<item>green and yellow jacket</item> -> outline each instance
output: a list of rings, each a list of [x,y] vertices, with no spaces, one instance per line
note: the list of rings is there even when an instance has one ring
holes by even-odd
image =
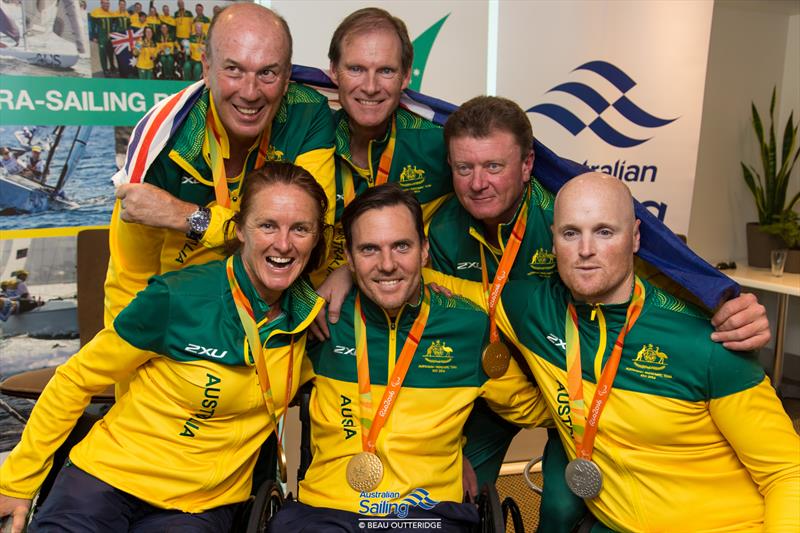
[[[415,489],[425,489],[432,500],[461,502],[462,498],[462,429],[476,398],[482,397],[503,417],[525,426],[542,424],[549,418],[536,390],[513,361],[505,375],[498,379],[488,379],[480,364],[480,354],[488,339],[488,323],[486,314],[464,299],[431,294],[430,315],[394,408],[378,438],[376,452],[384,464],[383,480],[373,493],[360,493],[347,486],[346,469],[348,461],[362,450],[358,381],[356,364],[353,314],[356,289],[352,289],[344,303],[340,320],[330,326],[331,338],[311,348],[303,376],[315,379],[311,402],[313,461],[300,486],[299,499],[306,504],[368,514],[386,514],[379,505],[382,500],[399,502]],[[378,404],[421,305],[405,305],[394,320],[379,307],[362,295],[362,308],[367,326],[367,342],[373,406]]]
[[[93,396],[121,379],[129,379],[129,389],[71,452],[70,460],[80,468],[111,485],[157,507],[195,513],[247,499],[251,491],[252,472],[260,447],[273,429],[255,373],[253,354],[249,351],[227,279],[224,262],[218,261],[153,278],[150,284],[118,316],[112,327],[107,327],[56,371],[40,398],[20,442],[0,469],[0,493],[28,499],[37,491],[51,465],[53,455]],[[238,282],[253,307],[258,323],[278,417],[284,412],[289,364],[293,365],[295,375],[288,397],[296,393],[306,340],[305,329],[324,303],[305,280],[296,281],[282,296],[280,316],[266,324],[267,306],[250,283],[239,256],[234,257],[234,270]]]
[[[220,131],[224,132],[207,89],[183,123],[148,170],[144,181],[163,189],[181,200],[211,207],[211,223],[201,241],[191,240],[182,232],[123,222],[120,218],[119,202],[115,205],[110,226],[110,261],[105,287],[105,317],[107,325],[146,283],[150,276],[180,269],[191,264],[199,264],[223,257],[222,247],[226,235],[225,224],[239,207],[239,194],[245,174],[254,167],[258,153],[259,137],[250,149],[245,168],[239,176],[227,179],[231,194],[231,209],[216,205],[207,143],[205,139],[207,113],[212,113]],[[291,82],[272,124],[268,159],[290,161],[308,170],[324,188],[332,206],[334,202],[333,126],[326,98],[314,90]],[[221,145],[224,154],[228,145],[227,138],[223,137]],[[327,222],[333,222],[333,209],[327,215]]]
[[[435,214],[429,228],[431,266],[440,272],[474,281],[481,281],[481,247],[484,248],[490,284],[494,277],[501,257],[522,208],[521,204],[512,220],[505,224],[499,225],[497,239],[500,244],[499,248],[490,244],[485,235],[483,224],[471,216],[459,202],[457,197],[452,197]],[[554,197],[532,177],[524,199],[528,206],[528,218],[525,233],[515,262],[509,275],[509,279],[549,278],[555,271],[555,258],[552,252],[552,236],[550,228],[553,220]]]
[[[591,511],[605,526],[616,531],[799,531],[800,525],[797,503],[800,499],[800,440],[757,361],[748,355],[731,352],[709,339],[713,329],[703,313],[644,281],[646,298],[642,313],[626,338],[613,390],[600,419],[593,457],[605,476],[599,497],[585,501]],[[570,460],[576,456],[568,391],[566,387],[565,320],[569,291],[555,278],[547,282],[510,281],[503,292],[497,314],[499,327],[524,354],[550,410]],[[593,306],[576,302],[579,324],[584,396],[589,406],[600,374],[624,322],[628,304]],[[443,284],[485,306],[485,295],[480,285],[426,272],[426,280]]]
[[[406,190],[413,192],[422,205],[424,222],[426,227],[437,209],[452,193],[451,171],[447,163],[447,156],[441,127],[421,117],[402,108],[398,108],[394,115],[396,122],[396,134],[395,149],[390,168],[387,182],[398,183]],[[334,113],[336,128],[336,225],[326,274],[346,262],[344,251],[344,238],[340,221],[345,205],[345,180],[352,176],[354,193],[356,197],[374,185],[378,171],[380,159],[390,139],[391,127],[386,133],[383,139],[370,141],[369,154],[369,168],[361,168],[352,163],[350,147],[350,129],[346,112],[342,109]]]
[[[97,7],[89,13],[89,34],[91,39],[96,39],[99,45],[106,46],[108,41],[108,36],[110,32],[114,31],[116,21],[117,13],[105,10],[100,7]]]
[[[131,27],[131,21],[129,13],[126,11],[117,11],[112,14],[114,18],[113,25],[113,31],[118,32],[126,32],[127,29]]]
[[[185,9],[182,10],[175,10],[174,17],[176,29],[176,39],[188,39],[193,32],[192,26],[193,14]]]

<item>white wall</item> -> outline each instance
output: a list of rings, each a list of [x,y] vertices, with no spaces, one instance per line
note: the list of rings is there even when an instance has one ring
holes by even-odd
[[[757,145],[750,121],[750,103],[754,100],[763,118],[768,111],[772,87],[777,86],[779,99],[776,107],[780,134],[791,109],[795,111],[795,124],[800,112],[800,1],[756,1],[716,1],[714,9],[698,159],[688,238],[689,244],[697,253],[713,264],[720,261],[741,260],[746,257],[745,223],[758,220],[752,197],[743,180],[740,161],[758,165]],[[800,355],[800,300],[791,297],[785,351]],[[759,291],[758,297],[767,307],[773,325],[775,320],[776,296]],[[790,357],[787,361],[786,376],[800,380],[800,361]],[[800,168],[795,168],[790,191],[796,191],[800,185]]]

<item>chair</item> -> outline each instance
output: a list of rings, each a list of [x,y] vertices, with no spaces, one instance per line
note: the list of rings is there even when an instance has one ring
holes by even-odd
[[[77,283],[78,305],[78,322],[81,347],[89,342],[103,327],[104,305],[104,285],[110,253],[108,243],[109,238],[108,229],[88,229],[79,232],[77,238]]]

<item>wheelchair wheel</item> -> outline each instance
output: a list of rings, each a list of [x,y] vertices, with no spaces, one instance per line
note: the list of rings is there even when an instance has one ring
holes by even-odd
[[[503,518],[504,524],[507,524],[508,516],[510,513],[515,533],[524,533],[524,522],[519,507],[514,499],[510,495],[503,500],[502,505]]]
[[[266,532],[269,522],[272,517],[280,508],[284,501],[284,496],[282,491],[278,484],[273,480],[268,480],[263,483],[257,492],[252,505],[247,525],[246,533],[261,533]]]
[[[482,533],[505,533],[505,523],[502,508],[496,488],[493,484],[486,483],[482,487],[480,493],[477,498],[477,503],[479,508],[480,522],[478,531]]]

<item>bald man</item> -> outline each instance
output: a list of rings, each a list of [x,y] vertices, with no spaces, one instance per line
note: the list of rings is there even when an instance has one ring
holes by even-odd
[[[752,357],[730,351],[709,339],[713,329],[704,313],[636,277],[632,257],[639,247],[639,221],[635,219],[632,198],[625,184],[611,176],[591,172],[572,179],[558,193],[554,206],[553,243],[560,278],[543,283],[510,280],[496,312],[499,327],[524,354],[551,412],[570,461],[564,474],[571,491],[585,501],[589,510],[586,531],[800,531],[797,503],[800,498],[800,441],[761,367]],[[426,281],[437,281],[487,306],[481,284],[426,274]]]
[[[202,56],[204,88],[184,120],[147,170],[142,183],[127,183],[117,188],[118,201],[112,216],[110,231],[111,256],[105,288],[106,300],[105,318],[107,325],[146,283],[150,276],[221,258],[226,233],[224,225],[239,208],[239,195],[245,174],[269,160],[289,161],[305,168],[322,184],[333,207],[335,190],[333,179],[334,128],[326,98],[312,89],[289,81],[291,70],[292,40],[287,23],[272,11],[259,5],[242,3],[228,6],[216,16],[209,29],[207,46]]]

